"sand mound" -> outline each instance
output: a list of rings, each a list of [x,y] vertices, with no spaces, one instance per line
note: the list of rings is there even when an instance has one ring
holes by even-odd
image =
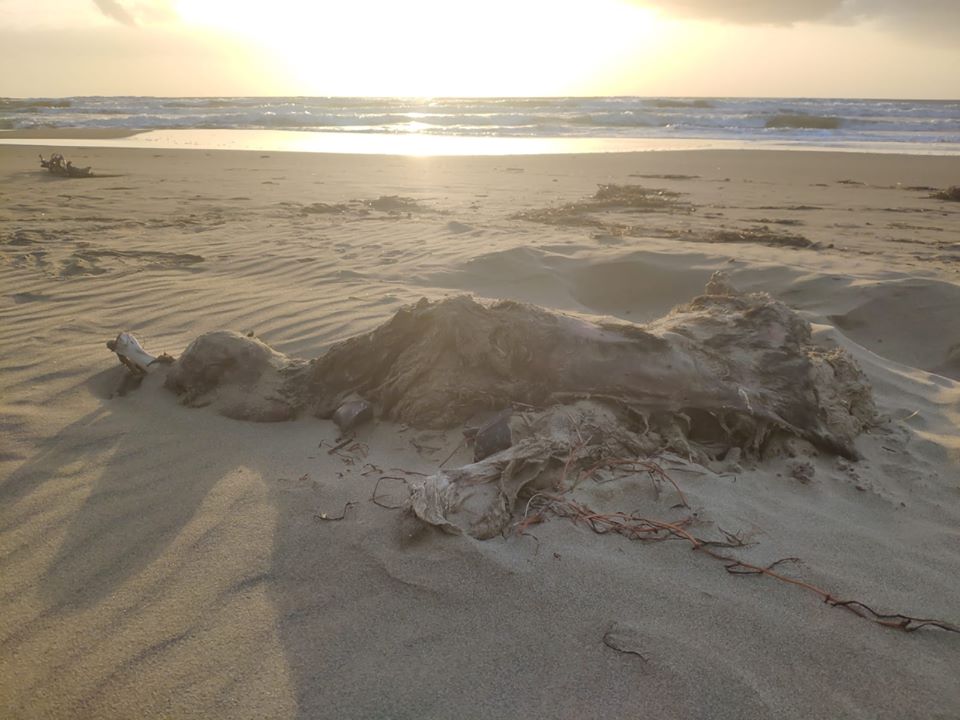
[[[829,320],[846,335],[880,355],[903,364],[955,378],[960,378],[960,369],[957,364],[956,346],[960,338],[960,317],[957,313],[960,292],[955,284],[920,278],[878,283],[861,289],[859,298],[844,312],[830,315]]]
[[[480,255],[463,263],[455,270],[431,274],[429,283],[493,298],[508,298],[554,308],[588,312],[599,315],[628,316],[630,321],[639,322],[657,319],[700,292],[712,272],[704,267],[710,265],[711,259],[704,255],[665,256],[641,251],[622,253],[598,259],[571,256],[578,249],[523,246]]]

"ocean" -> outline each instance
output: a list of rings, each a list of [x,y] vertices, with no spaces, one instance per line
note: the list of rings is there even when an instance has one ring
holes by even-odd
[[[69,98],[0,99],[0,130],[83,128],[161,130],[276,130],[323,134],[433,137],[604,140],[612,149],[632,140],[659,143],[690,141],[843,149],[869,148],[896,152],[916,150],[938,154],[956,154],[960,148],[960,101],[913,100],[605,97],[430,99],[375,98],[266,97],[174,98],[168,97],[73,97]]]

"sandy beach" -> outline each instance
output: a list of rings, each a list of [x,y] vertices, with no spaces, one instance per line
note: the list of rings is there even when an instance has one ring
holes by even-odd
[[[58,147],[0,146],[0,715],[6,718],[704,718],[960,718],[960,635],[932,627],[906,634],[831,606],[803,587],[756,575],[736,575],[683,541],[639,542],[560,518],[484,541],[423,526],[396,509],[406,498],[404,479],[471,462],[460,428],[428,431],[378,418],[337,451],[339,430],[331,421],[310,417],[275,423],[249,423],[183,404],[150,375],[137,390],[116,396],[125,371],[104,344],[121,331],[133,332],[151,352],[178,355],[200,334],[222,328],[251,334],[290,357],[316,358],[339,341],[370,331],[413,302],[470,294],[481,300],[512,299],[590,320],[649,323],[700,294],[718,269],[742,292],[767,292],[811,322],[816,345],[846,350],[866,375],[879,413],[857,440],[858,462],[820,451],[801,458],[769,455],[718,466],[667,453],[655,458],[685,495],[697,531],[712,537],[722,530],[749,541],[733,554],[759,567],[790,557],[780,572],[883,612],[960,622],[960,205],[931,195],[960,181],[960,157],[726,150],[582,155],[428,158],[187,150],[64,149],[76,166],[93,166],[93,178],[65,179],[41,171],[36,157]],[[645,476],[629,485],[583,481],[595,507],[677,518],[674,488],[653,486]],[[642,187],[642,208],[602,204],[597,186]]]

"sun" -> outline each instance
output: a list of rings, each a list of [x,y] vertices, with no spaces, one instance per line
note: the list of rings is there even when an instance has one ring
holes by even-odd
[[[275,59],[280,70],[263,79],[265,94],[437,97],[442,96],[498,96],[601,95],[609,92],[620,76],[650,71],[634,61],[639,51],[648,54],[666,42],[663,24],[653,13],[621,0],[488,0],[483,4],[466,5],[442,0],[358,0],[336,3],[296,0],[273,0],[268,4],[222,0],[179,0],[174,7],[184,24],[240,38]]]

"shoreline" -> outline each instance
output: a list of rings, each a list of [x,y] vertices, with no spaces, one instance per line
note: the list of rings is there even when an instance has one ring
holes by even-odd
[[[0,131],[0,146],[45,146],[55,144],[63,147],[153,149],[235,150],[253,152],[296,152],[316,154],[456,157],[491,156],[580,155],[692,151],[700,150],[771,151],[920,156],[925,157],[960,157],[960,144],[902,143],[885,142],[865,143],[797,142],[692,138],[532,137],[430,135],[414,133],[378,133],[232,129],[173,129],[169,130],[94,128],[29,129]]]
[[[137,129],[91,128],[29,128],[31,129],[0,130],[0,141],[7,139],[13,139],[17,140],[28,139],[57,140],[62,139],[110,140],[128,138],[146,131]]]

